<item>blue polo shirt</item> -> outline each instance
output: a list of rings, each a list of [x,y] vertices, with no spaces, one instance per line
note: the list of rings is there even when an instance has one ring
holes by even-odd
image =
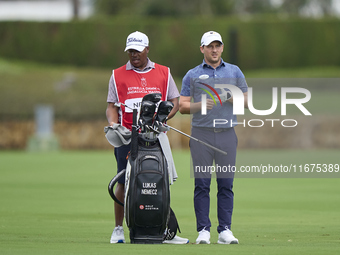
[[[203,60],[203,63],[188,71],[184,77],[182,83],[181,96],[188,96],[192,97],[193,102],[200,102],[202,98],[202,94],[206,94],[206,99],[211,99],[211,96],[215,96],[215,90],[218,94],[222,93],[221,89],[215,88],[215,84],[230,84],[238,87],[243,93],[248,91],[248,87],[244,75],[238,66],[227,63],[222,60],[221,63],[216,69],[209,65]],[[228,102],[221,103],[217,100],[215,106],[210,110],[208,110],[206,115],[202,115],[200,111],[192,115],[192,126],[197,127],[205,127],[214,128],[214,120],[218,119],[221,120],[226,120],[226,123],[215,125],[215,128],[229,128],[237,125],[237,117],[233,113],[233,105]]]

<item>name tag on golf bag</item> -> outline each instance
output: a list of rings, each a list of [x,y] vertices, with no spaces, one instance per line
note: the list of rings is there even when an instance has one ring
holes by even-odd
[[[147,146],[139,144],[137,157],[133,160],[129,156],[126,172],[125,195],[124,212],[127,225],[130,231],[130,237],[131,243],[162,243],[170,212],[170,194],[169,179],[167,163],[158,142],[153,145]]]

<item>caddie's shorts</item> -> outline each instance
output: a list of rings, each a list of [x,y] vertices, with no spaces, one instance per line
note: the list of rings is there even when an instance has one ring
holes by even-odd
[[[124,145],[117,148],[114,148],[114,153],[117,163],[117,173],[118,173],[123,170],[126,169],[127,161],[127,156],[131,148],[130,144],[128,145]],[[123,184],[125,184],[125,175],[123,175],[118,181],[118,183]]]

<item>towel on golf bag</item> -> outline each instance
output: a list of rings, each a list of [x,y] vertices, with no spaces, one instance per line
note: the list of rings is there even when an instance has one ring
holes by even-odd
[[[108,126],[104,128],[104,132],[106,133],[105,137],[111,145],[117,148],[123,145],[128,145],[131,141],[131,131],[126,128],[127,127],[122,126],[119,124],[115,124],[112,126]],[[170,185],[174,184],[173,183],[178,177],[173,159],[170,145],[169,140],[166,134],[166,133],[161,132],[163,133],[158,134],[158,139],[162,150],[167,162],[169,175]]]
[[[171,149],[168,137],[167,136],[165,133],[161,133],[158,135],[158,139],[163,153],[165,157],[167,162],[169,175],[170,185],[172,185],[174,181],[176,181],[178,177],[174,162],[172,155]]]
[[[113,146],[117,148],[123,145],[127,145],[130,144],[131,140],[131,131],[129,130],[125,127],[121,125],[116,123],[111,126],[108,126],[104,128],[105,136],[109,143]]]

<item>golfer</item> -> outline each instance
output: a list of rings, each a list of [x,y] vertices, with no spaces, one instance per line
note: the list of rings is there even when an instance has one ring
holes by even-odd
[[[200,50],[204,57],[203,63],[188,71],[183,79],[179,105],[179,111],[183,114],[193,114],[192,119],[192,136],[227,152],[227,155],[217,152],[206,146],[192,139],[190,141],[190,147],[195,179],[194,200],[194,204],[198,235],[196,242],[198,244],[210,244],[210,238],[211,222],[209,217],[211,173],[206,169],[212,169],[213,160],[215,163],[215,170],[222,169],[231,169],[235,166],[237,142],[237,137],[234,130],[234,126],[238,123],[236,117],[233,113],[233,98],[228,90],[216,88],[218,84],[227,84],[238,87],[243,93],[244,99],[244,106],[247,107],[247,85],[243,74],[237,66],[224,62],[221,57],[224,46],[220,33],[209,31],[202,36]],[[231,231],[231,224],[233,209],[233,200],[234,196],[233,191],[233,172],[216,172],[217,186],[217,207],[218,223],[217,230],[219,234],[218,241],[219,244],[238,244],[238,240]],[[218,91],[218,96],[214,93]],[[218,122],[215,120],[224,120]]]
[[[132,110],[129,108],[138,108],[142,99],[146,94],[155,93],[161,93],[163,101],[170,101],[175,105],[168,116],[169,119],[174,116],[178,110],[179,106],[178,101],[179,93],[173,78],[168,67],[160,65],[149,60],[148,56],[149,48],[149,38],[143,33],[137,31],[130,34],[127,38],[125,51],[129,57],[127,64],[114,70],[110,79],[107,100],[108,105],[106,111],[107,120],[111,126],[117,123],[131,130],[132,122]],[[116,203],[114,204],[115,220],[115,226],[109,243],[125,243],[123,227],[124,211],[124,207]],[[130,149],[130,144],[113,149],[117,163],[117,171],[119,172],[126,168],[127,162],[127,156]],[[124,199],[124,191],[125,175],[118,182],[115,192],[115,196],[122,202]],[[163,241],[166,243],[173,243],[177,244],[188,243],[189,239],[181,238],[176,235],[173,239]],[[129,107],[120,106],[121,108],[117,107],[120,102]]]

